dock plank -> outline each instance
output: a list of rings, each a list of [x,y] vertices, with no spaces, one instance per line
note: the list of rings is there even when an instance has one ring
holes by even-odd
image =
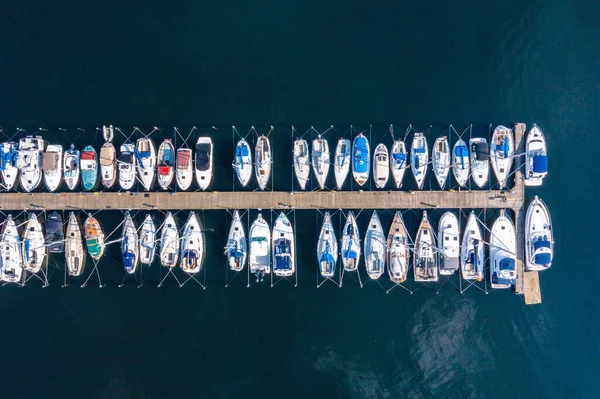
[[[542,302],[540,286],[539,279],[539,273],[534,271],[525,271],[523,281],[523,293],[526,305],[539,304]]]

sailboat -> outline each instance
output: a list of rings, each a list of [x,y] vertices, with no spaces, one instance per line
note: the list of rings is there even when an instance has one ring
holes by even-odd
[[[74,145],[71,145],[69,149],[64,154],[63,163],[64,175],[64,179],[67,186],[70,190],[74,190],[77,185],[79,181],[80,173],[80,151],[75,149]]]
[[[120,187],[124,190],[130,190],[134,186],[135,180],[136,159],[134,155],[136,150],[133,144],[129,143],[125,143],[120,146],[120,155],[118,160],[119,180]]]
[[[81,159],[80,163],[82,184],[85,191],[90,191],[96,187],[98,175],[98,166],[97,155],[95,149],[91,146],[87,146],[82,149],[81,155]]]
[[[252,159],[250,147],[246,140],[243,137],[237,144],[235,150],[233,165],[235,171],[238,179],[243,188],[245,187],[251,179],[252,171]]]
[[[438,281],[438,267],[436,258],[434,255],[434,244],[433,231],[428,219],[426,211],[423,211],[423,215],[417,234],[415,244],[415,253],[413,259],[414,280],[418,282],[434,282]]]
[[[262,281],[264,275],[270,273],[271,235],[269,226],[260,213],[257,218],[253,223],[249,231],[250,248],[249,249],[249,262],[250,272],[256,275],[257,281]]]
[[[111,142],[105,142],[102,146],[100,152],[100,173],[102,185],[106,188],[111,188],[114,184],[116,180],[117,174],[116,161],[116,152],[114,147]]]
[[[500,188],[502,188],[506,186],[508,176],[512,167],[514,152],[514,141],[511,129],[505,127],[501,125],[495,128],[490,145],[490,155],[492,167],[499,184]]]
[[[489,147],[485,138],[473,138],[469,140],[471,173],[473,180],[478,187],[481,188],[487,183],[489,172]]]
[[[432,160],[433,170],[437,181],[442,191],[445,187],[445,186],[449,172],[450,165],[449,146],[448,141],[446,136],[444,136],[436,139],[434,143],[432,154]]]
[[[75,214],[71,211],[66,229],[65,242],[65,255],[67,271],[70,276],[80,276],[83,272],[86,258],[84,252],[81,231]]]
[[[236,210],[234,213],[226,245],[226,253],[228,264],[231,270],[239,272],[243,269],[246,262],[247,252],[247,242],[243,224],[240,218],[239,212]]]
[[[191,186],[193,179],[192,156],[192,150],[188,148],[180,148],[177,150],[176,161],[177,166],[176,173],[176,178],[177,184],[180,189],[185,191]]]
[[[391,281],[397,284],[404,282],[406,280],[408,271],[409,264],[410,244],[408,234],[402,216],[401,212],[397,211],[392,222],[387,239],[388,253],[388,273]]]
[[[481,281],[483,277],[484,249],[482,238],[482,234],[480,229],[478,220],[474,212],[472,211],[469,216],[463,237],[461,249],[461,265],[462,275],[465,280],[474,280]]]
[[[129,212],[126,212],[122,232],[121,253],[125,271],[129,274],[133,274],[136,272],[139,260],[139,244],[137,230],[134,222]]]
[[[305,190],[309,178],[310,170],[310,166],[308,144],[305,139],[298,139],[294,141],[294,168],[295,174],[301,189]]]
[[[461,139],[455,143],[453,150],[453,173],[455,178],[460,187],[465,187],[469,179],[470,165],[469,151],[467,146],[465,142]]]
[[[411,152],[411,169],[419,190],[423,188],[424,183],[427,171],[428,157],[429,159],[426,137],[421,133],[415,133],[412,143]]]
[[[367,138],[361,133],[355,137],[353,144],[352,155],[352,167],[353,177],[359,186],[363,186],[367,181],[369,177],[370,161],[370,147]]]
[[[262,135],[258,138],[255,150],[255,172],[258,184],[260,189],[263,190],[265,189],[269,181],[270,176],[272,167],[272,157],[270,144],[269,140],[266,136]]]
[[[272,244],[273,258],[274,262],[273,269],[274,274],[280,277],[287,277],[293,275],[295,272],[295,238],[293,230],[289,220],[282,211],[275,222],[273,229]]]
[[[210,184],[213,173],[213,143],[211,137],[199,137],[196,144],[195,163],[195,174],[196,180],[201,190],[206,190]]]
[[[527,186],[540,186],[548,171],[548,161],[545,137],[542,131],[538,126],[534,124],[532,129],[528,133],[526,142],[525,165],[525,179],[524,184]]]
[[[105,249],[105,237],[102,229],[100,224],[97,219],[90,215],[86,219],[84,223],[84,234],[86,242],[87,250],[92,259],[97,261],[101,258],[104,253]]]
[[[114,129],[112,125],[106,126],[107,125],[103,125],[102,129],[103,131],[103,135],[105,142],[110,143],[111,143],[114,137]]]
[[[18,283],[22,282],[23,272],[21,253],[20,239],[16,224],[12,218],[12,215],[8,215],[7,219],[4,224],[0,241],[0,281],[11,283]]]
[[[10,190],[17,185],[17,180],[19,173],[17,165],[18,153],[18,145],[14,142],[6,142],[0,144],[0,169],[5,190]]]
[[[516,276],[516,240],[515,227],[512,221],[506,214],[505,210],[501,210],[500,216],[496,220],[492,226],[490,242],[490,280],[492,288],[509,288],[515,284]]]
[[[384,188],[388,181],[390,172],[389,163],[389,157],[387,147],[383,143],[379,143],[374,152],[373,173],[373,177],[375,184],[376,188]]]
[[[62,163],[63,149],[61,145],[53,144],[48,146],[46,150],[42,155],[42,168],[44,175],[45,185],[49,192],[54,192],[59,187],[62,180]]]
[[[460,226],[457,218],[454,213],[448,211],[443,214],[438,223],[438,237],[439,265],[439,273],[442,275],[453,275],[459,268],[460,246]]]
[[[189,217],[184,229],[181,248],[181,267],[184,272],[191,274],[195,274],[201,271],[204,253],[204,233],[202,230],[199,220],[193,211],[189,216]]]
[[[23,236],[22,248],[23,260],[23,267],[32,273],[36,273],[40,271],[46,258],[46,248],[42,226],[36,215],[31,213],[27,222]]]
[[[160,251],[159,253],[161,265],[166,267],[173,268],[176,266],[179,254],[180,244],[180,238],[176,222],[171,212],[169,212],[166,217],[162,228],[160,242]]]
[[[137,160],[137,168],[140,181],[147,192],[153,187],[155,177],[156,161],[156,151],[154,143],[150,138],[145,137],[137,140],[136,145],[135,153]]]
[[[151,265],[154,260],[156,245],[156,227],[152,217],[150,214],[147,214],[141,226],[139,233],[139,241],[140,261],[142,264]]]
[[[348,139],[341,138],[338,141],[336,148],[334,160],[334,171],[337,189],[342,190],[346,179],[350,169],[351,153],[351,145]]]
[[[169,189],[173,181],[175,173],[175,149],[171,140],[165,139],[158,148],[157,165],[158,185],[164,190]]]
[[[60,253],[64,252],[65,244],[65,239],[63,231],[63,221],[61,216],[58,212],[54,211],[47,216],[46,221],[46,244],[50,253]]]
[[[20,176],[21,186],[26,192],[30,192],[34,190],[40,185],[42,177],[41,160],[43,152],[45,148],[45,143],[41,136],[28,136],[19,140],[17,164],[20,171]]]
[[[527,210],[525,224],[525,247],[526,269],[530,271],[540,271],[548,269],[551,265],[552,261],[554,244],[552,224],[548,209],[542,200],[535,196],[534,202],[532,201]]]
[[[311,157],[312,159],[312,166],[315,176],[320,188],[324,190],[326,181],[330,166],[330,152],[327,140],[319,136],[319,138],[313,140]]]
[[[357,271],[361,253],[360,240],[359,232],[354,214],[350,211],[348,214],[343,230],[342,235],[341,247],[342,249],[341,253],[342,263],[345,270],[350,272]]]
[[[366,234],[365,235],[364,246],[365,262],[367,273],[371,279],[376,280],[384,273],[387,254],[387,245],[379,218],[377,212],[373,211]]]
[[[321,230],[319,236],[317,246],[317,255],[320,273],[323,278],[330,278],[334,277],[337,262],[338,250],[338,245],[333,226],[329,212],[326,212]]]
[[[390,162],[390,167],[393,178],[397,189],[402,188],[402,182],[405,171],[408,167],[406,147],[404,141],[400,140],[395,140],[392,146]]]

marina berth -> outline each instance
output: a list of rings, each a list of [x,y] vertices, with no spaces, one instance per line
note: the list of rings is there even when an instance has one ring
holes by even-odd
[[[21,188],[26,192],[32,192],[38,188],[42,179],[42,168],[41,170],[42,153],[45,148],[45,143],[41,136],[27,136],[19,140],[18,150],[17,165],[20,171],[20,176]]]
[[[158,183],[162,190],[166,190],[171,187],[175,174],[175,166],[176,162],[175,153],[175,148],[171,140],[165,139],[159,147],[157,157],[157,177]]]
[[[351,157],[351,142],[347,139],[342,138],[338,140],[335,152],[334,163],[334,173],[336,182],[336,186],[338,190],[342,190],[344,184],[348,175],[350,169]]]
[[[248,252],[247,243],[244,227],[237,209],[234,213],[225,248],[228,265],[231,270],[238,272],[244,269]]]
[[[311,154],[313,171],[318,184],[321,189],[324,189],[326,181],[330,166],[330,153],[329,148],[328,141],[320,136],[312,142],[312,152]]]
[[[194,212],[191,212],[182,234],[181,255],[181,267],[183,271],[189,274],[196,274],[201,270],[204,256],[204,234],[199,220]]]
[[[10,141],[12,142],[0,143],[0,170],[2,178],[2,184],[4,189],[8,191],[18,186],[18,182],[19,170],[17,166],[18,152],[18,143]]]
[[[38,273],[44,265],[46,258],[47,247],[46,248],[42,226],[36,215],[32,213],[29,217],[23,235],[22,247],[23,263],[23,268],[32,273]]]
[[[152,187],[154,183],[156,164],[156,152],[154,142],[148,138],[141,138],[136,141],[135,155],[137,159],[137,168],[140,182],[146,191],[149,191]]]
[[[475,183],[479,188],[483,188],[488,181],[489,171],[489,147],[485,138],[473,138],[469,140],[470,154],[471,175]]]
[[[120,146],[120,155],[118,161],[119,179],[119,183],[120,187],[124,190],[128,190],[132,189],[136,180],[135,174],[136,164],[136,159],[134,155],[136,150],[133,144],[129,143],[126,143]]]
[[[288,218],[282,211],[275,222],[273,228],[272,241],[273,273],[279,277],[287,277],[292,276],[295,272],[295,238],[293,230]]]
[[[213,143],[211,137],[199,137],[196,144],[195,161],[195,174],[198,185],[201,190],[206,190],[210,184],[213,174]]]
[[[429,156],[426,138],[422,133],[415,133],[412,143],[411,150],[411,169],[417,185],[419,189],[423,188],[424,183],[427,171],[427,167],[429,160]]]
[[[294,141],[294,149],[293,153],[294,161],[294,171],[301,190],[305,190],[309,178],[310,170],[310,163],[309,156],[308,143],[303,139],[299,139]]]
[[[374,210],[367,230],[365,236],[364,244],[365,264],[368,276],[374,280],[379,279],[384,272],[387,254],[387,247],[382,227],[377,212]]]
[[[417,282],[438,282],[438,271],[437,258],[434,254],[434,250],[433,231],[429,222],[426,211],[423,211],[423,215],[418,230],[415,242],[415,247],[413,259],[414,280]]]
[[[490,280],[492,288],[509,288],[515,284],[516,276],[516,256],[517,252],[515,227],[512,221],[506,214],[505,210],[501,210],[500,216],[494,222],[491,229],[490,246]]]
[[[408,167],[407,156],[407,152],[406,147],[404,141],[400,140],[395,140],[392,146],[390,162],[390,167],[393,178],[397,189],[400,189],[402,187],[402,183],[405,171]]]
[[[384,144],[380,143],[375,149],[374,153],[373,172],[373,177],[376,187],[381,189],[385,187],[389,178],[390,171],[389,166],[389,157],[387,148]]]
[[[179,254],[180,242],[180,238],[176,222],[171,212],[169,212],[166,217],[162,228],[160,242],[160,249],[159,253],[161,265],[170,268],[174,268],[177,264]]]
[[[441,189],[444,189],[448,176],[450,169],[450,153],[448,141],[446,136],[435,139],[432,154],[432,160],[433,170],[437,181]]]
[[[265,274],[269,274],[271,269],[271,262],[270,258],[271,254],[271,234],[269,225],[262,216],[260,213],[252,224],[249,233],[250,246],[249,251],[249,262],[250,272],[256,276],[257,282],[263,280]]]
[[[76,217],[74,213],[70,212],[65,235],[65,256],[67,271],[68,275],[76,277],[81,275],[84,270],[86,256],[84,252],[81,231]]]
[[[269,140],[266,136],[262,135],[258,138],[255,150],[255,172],[257,181],[260,189],[265,190],[270,178],[272,166],[272,159],[271,148]]]
[[[252,174],[252,158],[250,146],[243,137],[237,144],[235,150],[233,166],[240,184],[244,187],[248,184],[251,178]]]
[[[136,272],[139,261],[139,244],[137,230],[134,222],[128,211],[125,215],[125,220],[123,225],[121,247],[121,254],[125,271],[129,274],[133,274]]]
[[[410,241],[402,216],[401,212],[397,211],[394,216],[389,232],[387,240],[388,254],[388,273],[391,281],[397,284],[403,283],[407,277],[409,265],[410,249]]]
[[[475,280],[480,281],[483,279],[484,259],[484,245],[478,219],[474,212],[472,211],[469,216],[463,237],[461,252],[461,270],[463,279],[468,280]]]
[[[193,181],[192,154],[192,150],[188,148],[181,148],[177,150],[176,162],[177,166],[176,173],[176,177],[178,188],[185,191],[189,189]]]
[[[42,168],[44,175],[45,186],[49,192],[55,192],[62,182],[62,165],[63,149],[61,145],[52,144],[48,146],[46,150],[42,155]]]
[[[544,202],[537,195],[528,207],[525,222],[525,258],[527,271],[540,271],[548,269],[552,264],[554,244],[552,224],[549,211]]]
[[[338,246],[331,218],[330,213],[326,212],[317,243],[317,256],[320,274],[325,278],[334,278],[337,261],[338,251]]]
[[[342,263],[345,270],[350,272],[358,270],[358,266],[361,254],[360,237],[359,232],[354,214],[350,211],[348,214],[342,233],[341,252]]]
[[[46,219],[46,231],[45,242],[48,247],[48,253],[60,253],[64,252],[65,248],[65,239],[63,231],[64,228],[62,216],[56,211],[49,213]]]
[[[64,157],[63,167],[64,171],[64,179],[67,186],[70,190],[74,190],[77,185],[78,185],[80,176],[80,151],[76,149],[72,144],[69,149],[65,152]]]
[[[85,146],[81,152],[81,158],[80,162],[81,174],[82,185],[85,191],[91,191],[95,189],[97,185],[98,173],[98,164],[97,155],[95,149],[91,146]]]
[[[361,133],[355,137],[353,144],[352,155],[352,170],[354,179],[359,186],[364,186],[369,177],[370,167],[370,147],[367,138]]]
[[[501,188],[506,187],[507,179],[511,171],[514,154],[514,141],[512,133],[512,130],[503,126],[499,126],[495,128],[490,145],[490,158],[493,170],[500,187]]]
[[[525,155],[525,186],[541,186],[544,179],[548,172],[548,161],[546,145],[546,141],[542,131],[535,123],[527,136]]]
[[[107,188],[111,188],[115,184],[117,176],[117,169],[116,152],[114,147],[111,142],[105,142],[101,148],[100,153],[100,172],[101,180],[103,187]]]
[[[141,264],[150,265],[153,263],[155,255],[156,245],[156,227],[153,219],[150,214],[146,214],[145,218],[139,230],[139,244],[140,260]]]
[[[452,159],[453,172],[455,179],[460,187],[466,187],[467,183],[469,179],[470,165],[469,151],[467,146],[465,142],[461,139],[455,143],[453,150],[453,161]]]
[[[458,220],[454,213],[448,211],[443,214],[438,224],[438,237],[439,265],[439,273],[442,275],[451,275],[459,269],[460,245],[460,236]]]
[[[20,236],[16,225],[11,215],[8,215],[2,229],[2,234],[0,238],[0,281],[7,283],[21,283],[23,276],[23,269],[21,253]]]
[[[90,215],[86,219],[84,225],[84,233],[87,249],[88,252],[92,259],[97,261],[103,256],[105,249],[105,237],[99,222],[98,220]]]

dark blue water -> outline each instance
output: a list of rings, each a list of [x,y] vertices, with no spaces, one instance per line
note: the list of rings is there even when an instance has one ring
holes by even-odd
[[[390,140],[386,126],[393,123],[398,134],[409,124],[429,132],[430,143],[452,123],[460,133],[471,122],[479,135],[487,132],[486,124],[537,123],[547,134],[551,169],[542,189],[527,189],[526,196],[541,195],[551,210],[556,232],[556,258],[552,269],[541,274],[543,304],[528,307],[510,291],[485,294],[472,289],[461,295],[448,283],[438,293],[422,288],[411,295],[397,288],[388,295],[372,283],[361,289],[349,279],[341,290],[330,284],[316,290],[314,244],[320,215],[297,211],[299,284],[253,285],[248,289],[238,280],[226,289],[222,250],[227,229],[225,211],[202,214],[208,229],[207,290],[191,284],[179,289],[172,279],[159,290],[155,286],[162,273],[154,266],[140,290],[132,281],[118,289],[122,276],[118,263],[107,258],[100,266],[105,287],[61,287],[62,277],[55,267],[48,289],[32,281],[23,288],[5,286],[0,291],[0,398],[34,398],[337,397],[341,398],[454,397],[598,397],[600,393],[598,294],[594,240],[598,214],[591,209],[600,190],[595,171],[600,81],[597,69],[600,61],[598,3],[587,1],[575,5],[552,0],[531,2],[395,2],[327,4],[295,1],[149,4],[141,1],[95,3],[76,1],[40,4],[3,4],[0,24],[0,124],[10,136],[19,127],[31,132],[42,126],[46,137],[66,143],[101,143],[94,128],[108,122],[126,129],[160,127],[162,136],[172,135],[172,125],[213,135],[220,168],[213,189],[232,189],[230,159],[233,149],[231,124],[244,134],[254,125],[262,133],[274,124],[273,141],[277,166],[274,187],[288,190],[291,184],[291,124],[302,134],[313,124],[320,132],[335,124],[331,139],[347,134],[350,124],[373,131],[374,141]],[[108,231],[117,226],[121,214],[103,212],[99,217]],[[118,248],[112,247],[107,254],[118,260]],[[416,224],[418,214],[406,214]]]

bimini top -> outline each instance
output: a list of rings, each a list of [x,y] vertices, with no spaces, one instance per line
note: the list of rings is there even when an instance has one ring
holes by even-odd
[[[124,266],[127,269],[131,269],[134,267],[135,255],[134,253],[130,252],[125,252],[127,253],[123,253],[122,258],[123,258]]]
[[[533,157],[533,172],[536,173],[546,173],[548,170],[548,161],[547,156],[543,155],[537,155]]]
[[[488,150],[487,143],[483,142],[478,142],[474,144],[474,148],[477,161],[478,160],[485,161],[489,159],[489,152]]]
[[[354,171],[358,173],[366,173],[368,170],[368,158],[369,156],[366,137],[362,137],[358,136],[354,142],[354,148],[353,161]]]
[[[291,243],[290,240],[281,238],[277,240],[277,244],[275,247],[275,256],[276,264],[275,266],[277,270],[291,270],[290,259],[290,247]]]
[[[11,152],[2,152],[0,158],[0,170],[5,170],[6,166],[9,165],[15,165],[17,160],[17,153],[18,152],[15,151]]]
[[[170,174],[171,167],[168,165],[159,165],[157,169],[158,169],[158,174],[162,176],[166,176]]]
[[[540,253],[536,253],[534,256],[535,263],[539,265],[547,265],[551,263],[552,257],[551,253],[547,252],[540,252]],[[547,240],[542,240],[534,242],[534,250],[537,252],[538,249],[546,248],[549,249],[551,248],[550,242]]]
[[[89,150],[87,151],[85,151],[81,152],[81,159],[82,161],[89,160],[95,160],[95,155],[96,157],[95,151]]]
[[[495,150],[503,153],[503,157],[506,158],[508,157],[509,149],[508,139],[505,137],[504,136],[502,143],[503,144],[497,145],[495,146]]]
[[[89,254],[92,256],[99,256],[101,253],[101,248],[98,242],[97,238],[92,237],[86,240],[86,244],[88,249]]]
[[[245,157],[249,155],[249,147],[245,145],[239,145],[241,146],[236,146],[236,149],[235,156],[241,157]]]
[[[177,155],[177,164],[178,168],[187,168],[190,160],[190,157],[191,151],[179,151]]]
[[[463,145],[457,145],[454,151],[456,156],[459,157],[460,157],[461,163],[462,168],[464,168],[464,160],[467,156],[468,158],[468,150],[467,146],[463,144]]]
[[[205,171],[209,169],[210,163],[210,144],[204,143],[200,143],[196,145],[196,156],[195,160],[196,164],[196,168],[201,171]]]

